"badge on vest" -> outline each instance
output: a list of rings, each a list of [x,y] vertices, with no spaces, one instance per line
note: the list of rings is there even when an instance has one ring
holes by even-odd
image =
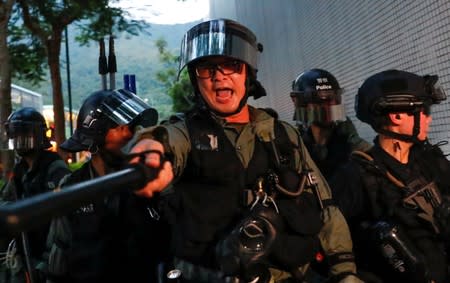
[[[216,135],[212,134],[207,134],[206,135],[202,135],[199,139],[195,141],[195,146],[197,150],[206,151],[218,151],[218,138]]]

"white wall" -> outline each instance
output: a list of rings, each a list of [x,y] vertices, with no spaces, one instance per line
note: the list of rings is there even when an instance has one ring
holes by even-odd
[[[424,75],[430,73],[439,75],[441,84],[450,95],[450,0],[409,0],[403,1],[371,0],[210,0],[210,18],[224,17],[236,20],[253,30],[264,47],[264,51],[260,57],[258,76],[270,96],[249,102],[256,106],[272,107],[278,111],[283,120],[292,121],[293,108],[289,95],[292,82],[303,70],[316,67],[325,69],[334,74],[345,89],[344,98],[347,111],[363,137],[371,141],[374,133],[369,126],[358,121],[354,114],[354,97],[358,88],[367,77],[377,72],[392,68],[404,70]],[[450,138],[450,99],[433,109],[433,123],[429,137],[433,143]],[[450,154],[450,146],[444,146],[444,151]]]

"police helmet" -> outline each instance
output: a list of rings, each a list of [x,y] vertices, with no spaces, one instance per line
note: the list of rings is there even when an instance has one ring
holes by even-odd
[[[373,126],[376,118],[388,113],[402,113],[400,112],[412,113],[418,110],[428,107],[432,104],[437,104],[446,99],[446,95],[442,88],[437,85],[438,75],[432,75],[420,76],[409,72],[397,70],[388,70],[377,73],[366,79],[359,89],[355,101],[355,109],[357,118]]]
[[[24,107],[12,113],[8,118],[5,127],[8,140],[8,149],[23,151],[38,149],[46,149],[52,147],[46,135],[47,127],[46,122],[42,114],[32,107]]]
[[[290,94],[295,106],[294,120],[298,121],[301,124],[307,126],[314,122],[323,123],[328,123],[345,120],[345,111],[342,103],[342,93],[343,91],[335,77],[329,72],[325,70],[314,68],[306,71],[300,74],[292,83],[292,91]]]
[[[244,62],[247,66],[246,94],[241,100],[238,108],[232,113],[221,113],[213,111],[220,116],[228,116],[239,112],[246,103],[249,96],[253,96],[254,100],[266,95],[265,90],[256,78],[257,66],[257,58],[258,52],[262,52],[262,44],[258,43],[255,34],[250,30],[236,21],[225,19],[213,19],[198,24],[187,31],[182,40],[181,47],[179,70],[178,76],[184,68],[188,65],[188,71],[191,82],[194,88],[194,94],[193,101],[204,106],[204,102],[198,94],[200,93],[197,84],[197,80],[194,69],[195,64],[208,57],[221,56]]]
[[[105,136],[108,130],[120,125],[127,125],[134,126],[143,122],[148,126],[156,124],[157,120],[157,112],[137,96],[128,90],[121,89],[115,90],[105,90],[94,92],[85,99],[79,111],[77,119],[77,127],[73,135],[59,146],[63,149],[70,152],[86,151],[84,150],[94,151],[103,145]]]
[[[431,104],[437,104],[446,99],[446,95],[442,88],[437,83],[438,79],[438,75],[430,75],[420,76],[409,72],[397,70],[387,70],[376,74],[366,79],[358,91],[355,101],[355,106],[356,116],[362,121],[369,124],[377,132],[404,141],[416,143],[421,142],[419,138],[420,128],[421,110],[425,113],[430,113]],[[387,117],[387,113],[409,113],[414,116],[414,121],[413,130],[411,135],[397,133],[389,130],[385,126],[389,123]]]
[[[224,56],[245,62],[247,65],[255,70],[257,69],[257,54],[262,51],[262,45],[258,43],[255,34],[250,30],[237,22],[227,19],[213,19],[196,25],[186,32],[182,40],[179,70],[180,72],[187,65],[189,65],[202,58],[213,56]]]

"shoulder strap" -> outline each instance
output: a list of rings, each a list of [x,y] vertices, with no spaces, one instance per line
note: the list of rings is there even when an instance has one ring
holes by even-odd
[[[404,188],[406,187],[404,183],[393,176],[390,172],[385,169],[381,168],[377,163],[372,156],[365,152],[361,151],[353,151],[351,154],[352,158],[360,163],[361,165],[365,165],[365,166],[369,165],[372,169],[375,169],[379,173],[384,176],[395,185],[398,187]]]
[[[319,203],[322,209],[330,205],[333,205],[334,203],[327,185],[321,186],[318,183],[317,178],[319,178],[316,173],[310,167],[307,163],[306,153],[307,149],[300,136],[297,129],[292,127],[290,124],[284,123],[279,122],[279,127],[282,128],[290,144],[289,145],[291,149],[293,145],[297,149],[300,155],[302,165],[301,166],[301,187],[305,186],[309,186],[312,190],[311,192],[316,196]],[[291,127],[297,134],[297,139],[296,143],[289,139],[288,131],[287,127]]]

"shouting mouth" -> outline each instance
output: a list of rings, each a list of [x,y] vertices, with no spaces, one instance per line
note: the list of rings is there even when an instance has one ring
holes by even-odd
[[[233,91],[231,89],[225,88],[223,89],[217,89],[216,92],[216,101],[219,103],[223,103],[221,104],[227,103],[231,100],[233,95]]]

